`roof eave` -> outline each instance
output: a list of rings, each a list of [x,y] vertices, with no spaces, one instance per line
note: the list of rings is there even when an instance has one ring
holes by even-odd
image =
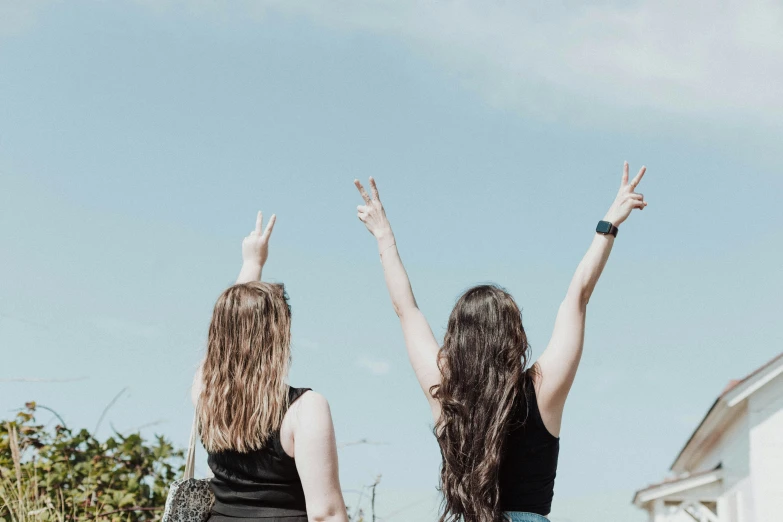
[[[783,352],[766,364],[760,367],[718,397],[686,443],[680,451],[670,467],[671,471],[684,471],[683,461],[703,427],[713,420],[715,425],[720,425],[731,409],[743,402],[756,391],[783,373]],[[716,408],[721,403],[725,404],[725,408]]]
[[[712,417],[716,417],[718,411],[717,407],[721,401],[720,397],[714,401],[714,402],[700,423],[694,431],[673,462],[670,467],[670,471],[678,471],[678,466],[687,454],[693,442],[695,441],[703,426],[705,426]],[[716,423],[719,422],[719,419],[715,419]]]
[[[694,488],[704,486],[722,480],[723,475],[723,474],[720,466],[707,472],[656,485],[640,490],[636,492],[632,503],[638,507],[642,508],[648,503],[657,499]]]

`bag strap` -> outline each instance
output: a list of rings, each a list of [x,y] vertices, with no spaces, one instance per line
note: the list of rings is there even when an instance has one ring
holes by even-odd
[[[195,408],[191,432],[187,456],[185,466],[184,479],[186,480],[194,478],[196,443],[198,428],[198,417],[200,401]]]

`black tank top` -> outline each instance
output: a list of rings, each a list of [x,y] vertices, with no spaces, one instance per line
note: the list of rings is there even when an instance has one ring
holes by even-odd
[[[227,517],[236,517],[262,519],[266,522],[303,522],[307,521],[305,498],[300,478],[293,458],[286,454],[281,444],[279,430],[272,435],[264,448],[245,453],[230,450],[214,453],[208,452],[208,464],[214,474],[210,482],[215,498],[212,520],[218,520]],[[289,388],[289,405],[310,388]]]
[[[533,381],[528,370],[524,378],[523,393],[519,394],[519,398],[515,407],[511,428],[506,438],[499,476],[500,494],[500,503],[503,511],[520,511],[533,513],[545,516],[550,513],[559,451],[559,438],[553,436],[544,425],[538,406]]]

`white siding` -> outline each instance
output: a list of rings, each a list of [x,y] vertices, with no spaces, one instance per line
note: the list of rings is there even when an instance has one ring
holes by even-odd
[[[722,464],[724,476],[724,484],[726,489],[730,489],[737,483],[749,475],[749,468],[748,457],[750,449],[749,434],[749,425],[747,409],[742,405],[738,405],[736,416],[733,421],[725,430],[721,436],[715,443],[697,462],[689,472],[696,473],[710,470],[715,468],[718,464]]]
[[[754,512],[752,483],[750,477],[745,477],[743,480],[735,484],[733,488],[726,490],[722,496],[722,501],[719,505],[719,515],[721,522],[755,522]]]
[[[783,512],[783,374],[760,389],[749,397],[750,451],[750,468],[753,485],[755,514],[758,522],[781,520]]]
[[[688,452],[677,464],[676,472],[701,473],[713,470],[718,464],[722,464],[721,481],[704,488],[697,487],[695,482],[690,490],[662,489],[645,493],[646,498],[664,495],[654,501],[645,502],[644,506],[653,522],[680,522],[683,513],[675,514],[681,502],[692,500],[716,500],[719,522],[783,522],[783,373],[773,377],[780,367],[767,367],[765,373],[753,375],[745,384],[746,389],[738,388],[734,396],[730,393],[720,398],[710,424],[703,425],[699,438],[691,442]]]

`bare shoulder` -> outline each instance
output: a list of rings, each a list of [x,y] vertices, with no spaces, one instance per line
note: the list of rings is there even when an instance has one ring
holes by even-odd
[[[306,441],[318,441],[329,440],[332,436],[333,430],[329,405],[324,396],[311,390],[307,390],[291,404],[283,419],[281,427],[281,443],[285,452],[293,458],[296,454],[295,441],[299,441],[300,444]]]
[[[312,422],[317,422],[326,418],[331,420],[331,413],[329,404],[326,398],[321,394],[311,390],[305,392],[293,403],[292,408],[295,408],[297,416],[301,419],[305,418],[308,419],[308,425]]]
[[[536,402],[544,425],[549,433],[555,437],[559,437],[561,428],[563,409],[563,404],[553,399],[553,395],[548,387],[544,385],[547,378],[544,368],[537,362],[527,370],[528,374],[526,378],[530,379],[535,391]]]
[[[283,427],[282,434],[292,442],[297,440],[301,444],[334,445],[334,430],[329,403],[324,396],[316,392],[309,390],[301,395],[291,406],[283,421]],[[284,447],[287,453],[293,455],[294,448],[289,452],[284,443]]]
[[[526,373],[525,378],[529,380],[533,385],[537,394],[540,392],[541,385],[543,381],[543,372],[541,364],[537,361],[524,372]]]

